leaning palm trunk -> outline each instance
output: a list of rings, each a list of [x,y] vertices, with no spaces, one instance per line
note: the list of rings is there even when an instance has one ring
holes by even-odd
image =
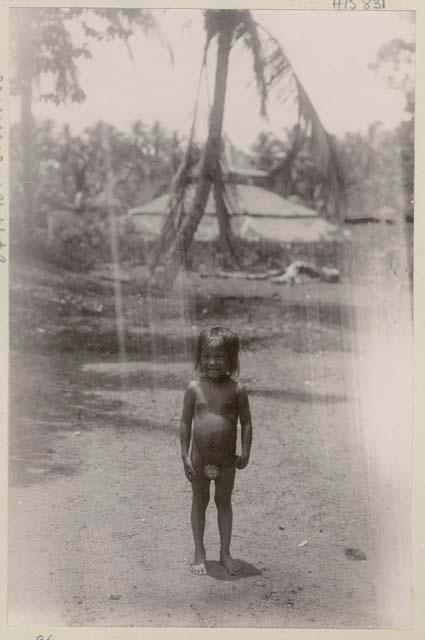
[[[231,224],[229,212],[225,198],[225,187],[220,164],[218,165],[213,188],[214,198],[219,230],[219,238],[220,244],[223,254],[224,266],[232,268],[240,265],[238,257],[234,247],[234,237]]]
[[[186,151],[174,175],[171,186],[165,221],[161,231],[161,235],[158,242],[149,264],[150,270],[150,281],[155,280],[154,273],[173,241],[182,224],[185,213],[185,200],[189,183],[189,175],[195,165],[194,158],[194,143],[199,99],[202,77],[205,67],[209,40],[207,39],[200,71],[196,96],[195,107],[189,139]]]
[[[218,35],[218,46],[213,105],[211,111],[208,135],[201,159],[200,170],[192,207],[171,245],[162,257],[161,262],[164,270],[160,277],[162,287],[172,286],[175,278],[182,264],[190,246],[199,223],[202,218],[216,173],[219,161],[221,145],[226,89],[231,45],[232,31],[230,26]]]

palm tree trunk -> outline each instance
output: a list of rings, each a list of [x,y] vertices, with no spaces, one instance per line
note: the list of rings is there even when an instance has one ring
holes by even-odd
[[[192,208],[170,248],[162,261],[165,271],[166,282],[160,284],[172,287],[180,267],[183,263],[205,209],[219,161],[223,123],[230,51],[231,45],[232,30],[230,26],[222,30],[218,37],[218,46],[215,78],[214,99],[210,117],[208,136],[201,160],[200,172],[194,197]]]
[[[213,187],[214,197],[219,229],[219,238],[221,249],[223,253],[223,264],[224,268],[233,268],[236,266],[240,266],[236,251],[235,251],[233,242],[234,240],[229,213],[224,197],[224,184],[220,175],[215,180]]]

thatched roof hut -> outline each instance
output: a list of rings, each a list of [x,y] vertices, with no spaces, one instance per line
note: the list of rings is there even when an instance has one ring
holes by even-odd
[[[337,239],[340,231],[339,227],[322,218],[316,211],[289,199],[283,198],[277,194],[259,186],[234,184],[226,187],[228,206],[234,233],[243,238],[252,240],[265,239],[284,243],[330,241]],[[156,198],[143,206],[131,209],[129,213],[135,228],[147,238],[156,238],[161,231],[168,203],[168,194]],[[215,239],[218,234],[218,225],[214,198],[211,191],[206,207],[205,212],[195,236],[196,240],[207,241]],[[194,194],[194,186],[190,186],[187,191],[185,202],[186,211],[190,210]]]

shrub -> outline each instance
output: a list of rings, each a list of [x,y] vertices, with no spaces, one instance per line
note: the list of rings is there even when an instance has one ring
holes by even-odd
[[[47,257],[54,263],[66,269],[77,271],[87,271],[102,263],[109,263],[113,261],[112,248],[112,232],[109,215],[92,214],[78,215],[72,214],[58,219],[55,225],[54,231],[47,246]],[[132,225],[126,217],[117,217],[116,222],[118,257],[120,263],[144,263],[146,259],[146,247],[142,237],[134,233]]]

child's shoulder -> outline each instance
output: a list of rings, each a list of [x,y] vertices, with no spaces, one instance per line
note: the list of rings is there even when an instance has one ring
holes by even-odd
[[[194,379],[190,381],[187,387],[187,391],[190,392],[194,393],[198,390],[200,385],[199,380],[195,379]]]
[[[239,380],[237,380],[236,382],[235,380],[236,388],[236,392],[241,395],[245,395],[247,394],[247,390],[246,385]]]

